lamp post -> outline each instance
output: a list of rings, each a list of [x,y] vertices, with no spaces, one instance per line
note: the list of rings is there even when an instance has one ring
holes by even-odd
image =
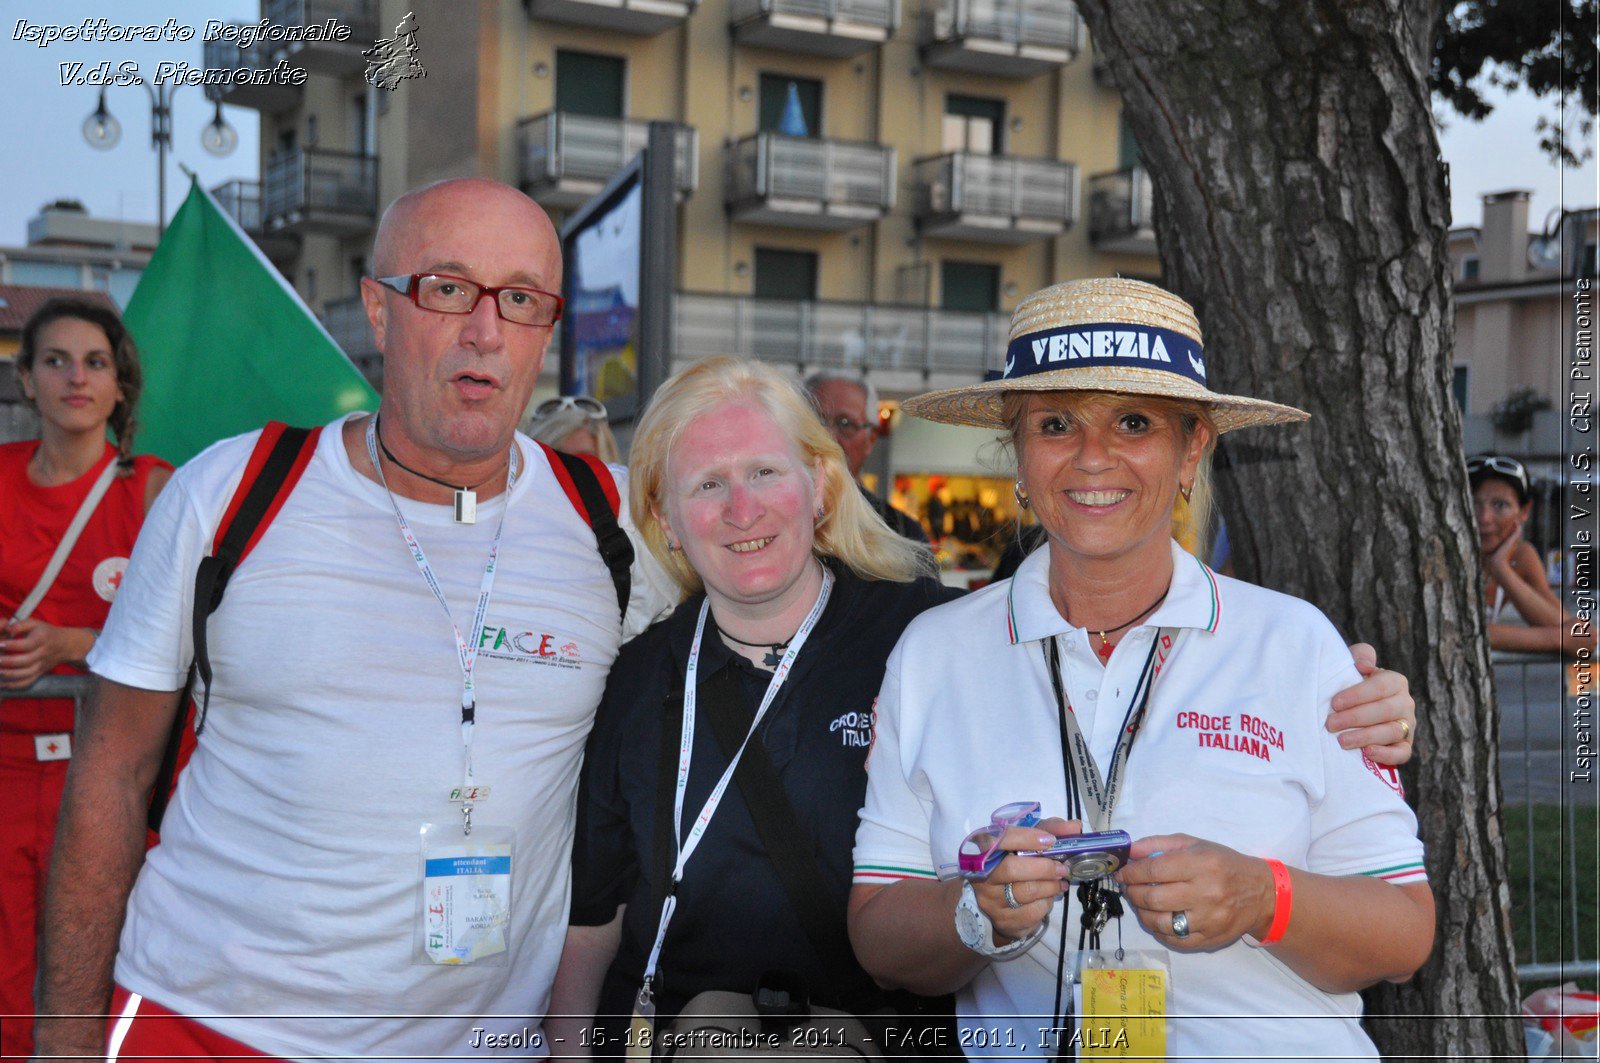
[[[138,75],[137,83],[145,89],[151,104],[151,143],[157,155],[158,179],[158,238],[165,230],[166,173],[166,158],[172,144],[172,100],[181,84],[152,86],[146,79]],[[121,139],[121,124],[106,107],[106,92],[103,86],[100,90],[97,108],[81,123],[82,134],[91,147],[105,151],[115,148]],[[222,157],[232,153],[238,141],[237,131],[223,119],[220,101],[215,104],[214,118],[203,130],[200,138],[202,147],[213,156]]]

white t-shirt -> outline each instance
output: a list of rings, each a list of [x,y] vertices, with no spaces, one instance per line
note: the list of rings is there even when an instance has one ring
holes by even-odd
[[[565,934],[576,786],[585,737],[622,638],[639,632],[675,599],[670,582],[638,545],[625,631],[620,629],[615,589],[591,532],[563,492],[543,452],[519,433],[521,471],[510,499],[491,602],[478,641],[474,778],[490,790],[473,823],[514,828],[510,954],[505,965],[434,966],[412,962],[420,893],[420,829],[427,823],[461,823],[448,793],[463,782],[462,679],[452,628],[406,548],[384,489],[351,468],[338,421],[326,428],[306,472],[256,548],[237,570],[207,631],[214,682],[203,733],[132,893],[115,970],[117,982],[162,1004],[269,1054],[409,1057],[490,1053],[544,1057],[548,1049],[512,1039],[510,1048],[474,1049],[473,1027],[511,1036],[538,1029]],[[95,674],[151,691],[181,688],[190,658],[193,579],[256,438],[255,433],[216,444],[178,471],[145,522],[115,606],[89,661]],[[476,525],[454,525],[450,507],[398,500],[467,635],[488,551],[505,505],[503,496],[479,504]],[[625,470],[612,468],[625,499]]]
[[[1134,837],[1183,832],[1326,875],[1375,875],[1397,883],[1425,881],[1414,816],[1402,800],[1396,774],[1342,748],[1323,725],[1332,695],[1360,679],[1343,641],[1324,616],[1308,603],[1212,573],[1173,542],[1174,575],[1169,596],[1147,622],[1122,639],[1104,670],[1094,656],[1090,633],[1069,626],[1049,600],[1047,549],[1028,557],[1013,579],[926,612],[911,623],[891,657],[879,701],[866,800],[854,856],[857,884],[933,878],[938,863],[954,862],[961,839],[1004,803],[1039,799],[1045,815],[1065,815],[1067,801],[1056,703],[1043,640],[1057,637],[1066,694],[1104,775],[1144,661],[1159,628],[1180,632],[1155,684],[1110,824]],[[1265,949],[1240,942],[1213,953],[1170,953],[1168,1048],[1172,1060],[1248,1054],[1257,1058],[1376,1058],[1375,1048],[1359,1028],[1360,997],[1318,991]],[[1079,913],[1076,898],[1055,908],[1043,939],[1019,959],[987,966],[957,997],[963,1028],[991,1053],[1042,1056],[1040,1031],[1053,1024],[1059,932],[1065,918],[1069,951],[1078,945]],[[1122,942],[1128,949],[1162,949],[1129,912],[1121,921]],[[1101,944],[1115,949],[1118,925],[1110,923]],[[1382,933],[1382,927],[1353,927],[1351,934]],[[996,1027],[1008,1027],[1014,1037],[988,1037]]]

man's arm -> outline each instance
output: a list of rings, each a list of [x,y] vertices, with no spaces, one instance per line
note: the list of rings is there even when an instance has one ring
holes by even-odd
[[[100,678],[90,699],[78,710],[72,760],[63,797],[46,896],[37,997],[36,1054],[97,1056],[103,1053],[105,1024],[102,1018],[49,1018],[45,1016],[98,1016],[106,1014],[110,998],[113,964],[128,897],[144,856],[148,802],[181,692],[146,691]]]

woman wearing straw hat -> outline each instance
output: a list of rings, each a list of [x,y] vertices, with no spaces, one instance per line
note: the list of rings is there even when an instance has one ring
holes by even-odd
[[[1173,540],[1207,516],[1209,459],[1218,432],[1304,420],[1301,410],[1209,390],[1198,325],[1187,303],[1134,280],[1091,280],[1058,285],[1025,299],[1015,313],[1004,373],[991,382],[918,396],[903,408],[934,421],[1008,429],[1018,457],[1017,499],[1034,510],[1049,539],[1010,580],[919,616],[891,654],[880,699],[850,907],[852,941],[866,969],[882,983],[930,994],[958,990],[965,1048],[1030,1057],[1101,1043],[1173,1059],[1233,1055],[1374,1058],[1375,1050],[1359,1027],[1359,987],[1412,975],[1431,949],[1434,915],[1415,824],[1394,774],[1325,729],[1331,696],[1358,674],[1340,636],[1320,612],[1300,600],[1214,574]],[[1074,884],[1069,862],[1019,854],[1086,831],[1121,829],[1132,837],[1127,863],[1115,876]],[[943,871],[975,846],[983,850],[958,878]],[[1402,719],[1371,730],[1408,741],[1411,723]],[[1041,821],[1022,819],[1015,803],[1039,802]],[[1160,1013],[1166,1021],[1137,1023],[1112,1016]]]

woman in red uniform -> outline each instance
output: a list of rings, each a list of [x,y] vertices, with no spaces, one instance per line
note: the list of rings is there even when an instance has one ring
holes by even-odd
[[[40,415],[41,438],[0,446],[0,623],[0,688],[20,691],[48,673],[78,673],[103,623],[147,509],[171,475],[172,467],[158,458],[131,454],[141,376],[135,345],[113,309],[85,298],[49,300],[25,325],[15,364],[24,393]],[[36,924],[71,748],[74,703],[66,699],[0,699],[0,933],[0,1014],[31,1014]],[[8,1019],[0,1027],[0,1055],[28,1055],[32,1049],[31,1021]],[[52,562],[81,512],[81,530],[57,567]]]

